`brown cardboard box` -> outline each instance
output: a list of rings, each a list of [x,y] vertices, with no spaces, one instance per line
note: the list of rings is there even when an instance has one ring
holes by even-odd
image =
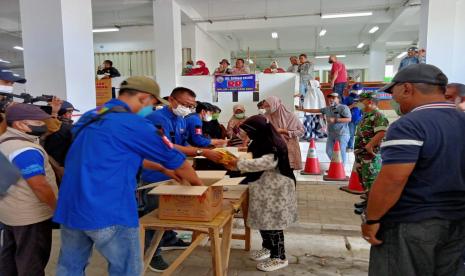
[[[237,185],[245,178],[225,178],[226,171],[198,171],[197,173],[204,183],[205,186],[196,186],[182,185],[172,180],[164,182],[148,193],[155,194],[160,196],[158,213],[160,219],[169,219],[193,221],[210,221],[222,210],[223,202],[223,187],[230,185]]]

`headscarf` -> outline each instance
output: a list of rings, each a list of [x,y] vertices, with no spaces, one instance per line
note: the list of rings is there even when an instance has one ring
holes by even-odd
[[[281,174],[290,178],[296,182],[296,180],[290,165],[288,154],[287,145],[281,136],[273,126],[264,116],[258,115],[254,115],[246,120],[240,127],[240,128],[246,132],[248,136],[252,141],[248,147],[248,152],[252,153],[253,158],[259,158],[268,154],[274,154],[275,160],[278,160],[278,169]],[[247,173],[246,178],[247,182],[252,182],[258,180],[264,172]]]
[[[209,70],[206,66],[206,63],[204,61],[200,60],[199,59],[196,63],[199,67],[200,68],[196,68],[192,69],[192,70],[189,75],[209,75]]]
[[[235,137],[236,136],[242,141],[235,131],[235,129],[238,130],[237,127],[240,127],[238,126],[248,118],[244,117],[245,118],[241,119],[236,118],[234,114],[233,114],[228,122],[227,129],[227,134],[231,139]],[[234,113],[239,109],[245,111],[245,107],[244,106],[240,104],[237,104],[233,106],[233,113]]]
[[[296,130],[301,127],[301,123],[295,115],[286,109],[286,108],[282,103],[281,99],[275,96],[270,96],[264,100],[270,105],[271,110],[271,114],[266,114],[266,116],[275,128],[285,128],[291,130]]]

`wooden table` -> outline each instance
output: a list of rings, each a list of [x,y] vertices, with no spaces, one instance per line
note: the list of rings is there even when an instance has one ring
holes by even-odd
[[[170,220],[160,220],[158,217],[158,211],[156,210],[144,216],[140,220],[140,237],[142,252],[144,259],[144,274],[166,230],[184,230],[193,231],[192,242],[190,246],[186,249],[181,254],[162,275],[171,275],[187,257],[191,254],[194,249],[202,243],[205,239],[210,238],[211,242],[212,263],[215,276],[226,276],[228,270],[231,241],[232,238],[245,241],[245,250],[250,251],[251,232],[246,223],[248,211],[248,186],[244,185],[228,186],[224,194],[224,207],[221,213],[214,218],[211,222],[201,222]],[[244,218],[245,234],[232,234],[232,223],[233,215],[241,208]],[[152,240],[146,254],[144,255],[145,233],[146,230],[156,230],[156,234]]]

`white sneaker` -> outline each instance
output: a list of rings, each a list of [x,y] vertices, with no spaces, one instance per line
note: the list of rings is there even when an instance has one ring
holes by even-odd
[[[271,254],[270,250],[266,249],[267,248],[263,248],[260,250],[252,251],[250,254],[249,258],[255,261],[262,261],[267,259],[270,258]]]
[[[273,258],[257,264],[257,269],[262,271],[269,272],[277,270],[288,266],[288,259],[282,260],[278,258]]]

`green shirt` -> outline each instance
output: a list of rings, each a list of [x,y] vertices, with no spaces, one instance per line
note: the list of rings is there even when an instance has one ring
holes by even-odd
[[[355,138],[355,151],[359,150],[358,153],[365,153],[365,147],[371,140],[379,131],[386,131],[389,124],[388,120],[385,115],[381,113],[378,109],[368,112],[364,112],[361,120],[357,127]],[[376,147],[374,151],[379,153],[379,147]]]

